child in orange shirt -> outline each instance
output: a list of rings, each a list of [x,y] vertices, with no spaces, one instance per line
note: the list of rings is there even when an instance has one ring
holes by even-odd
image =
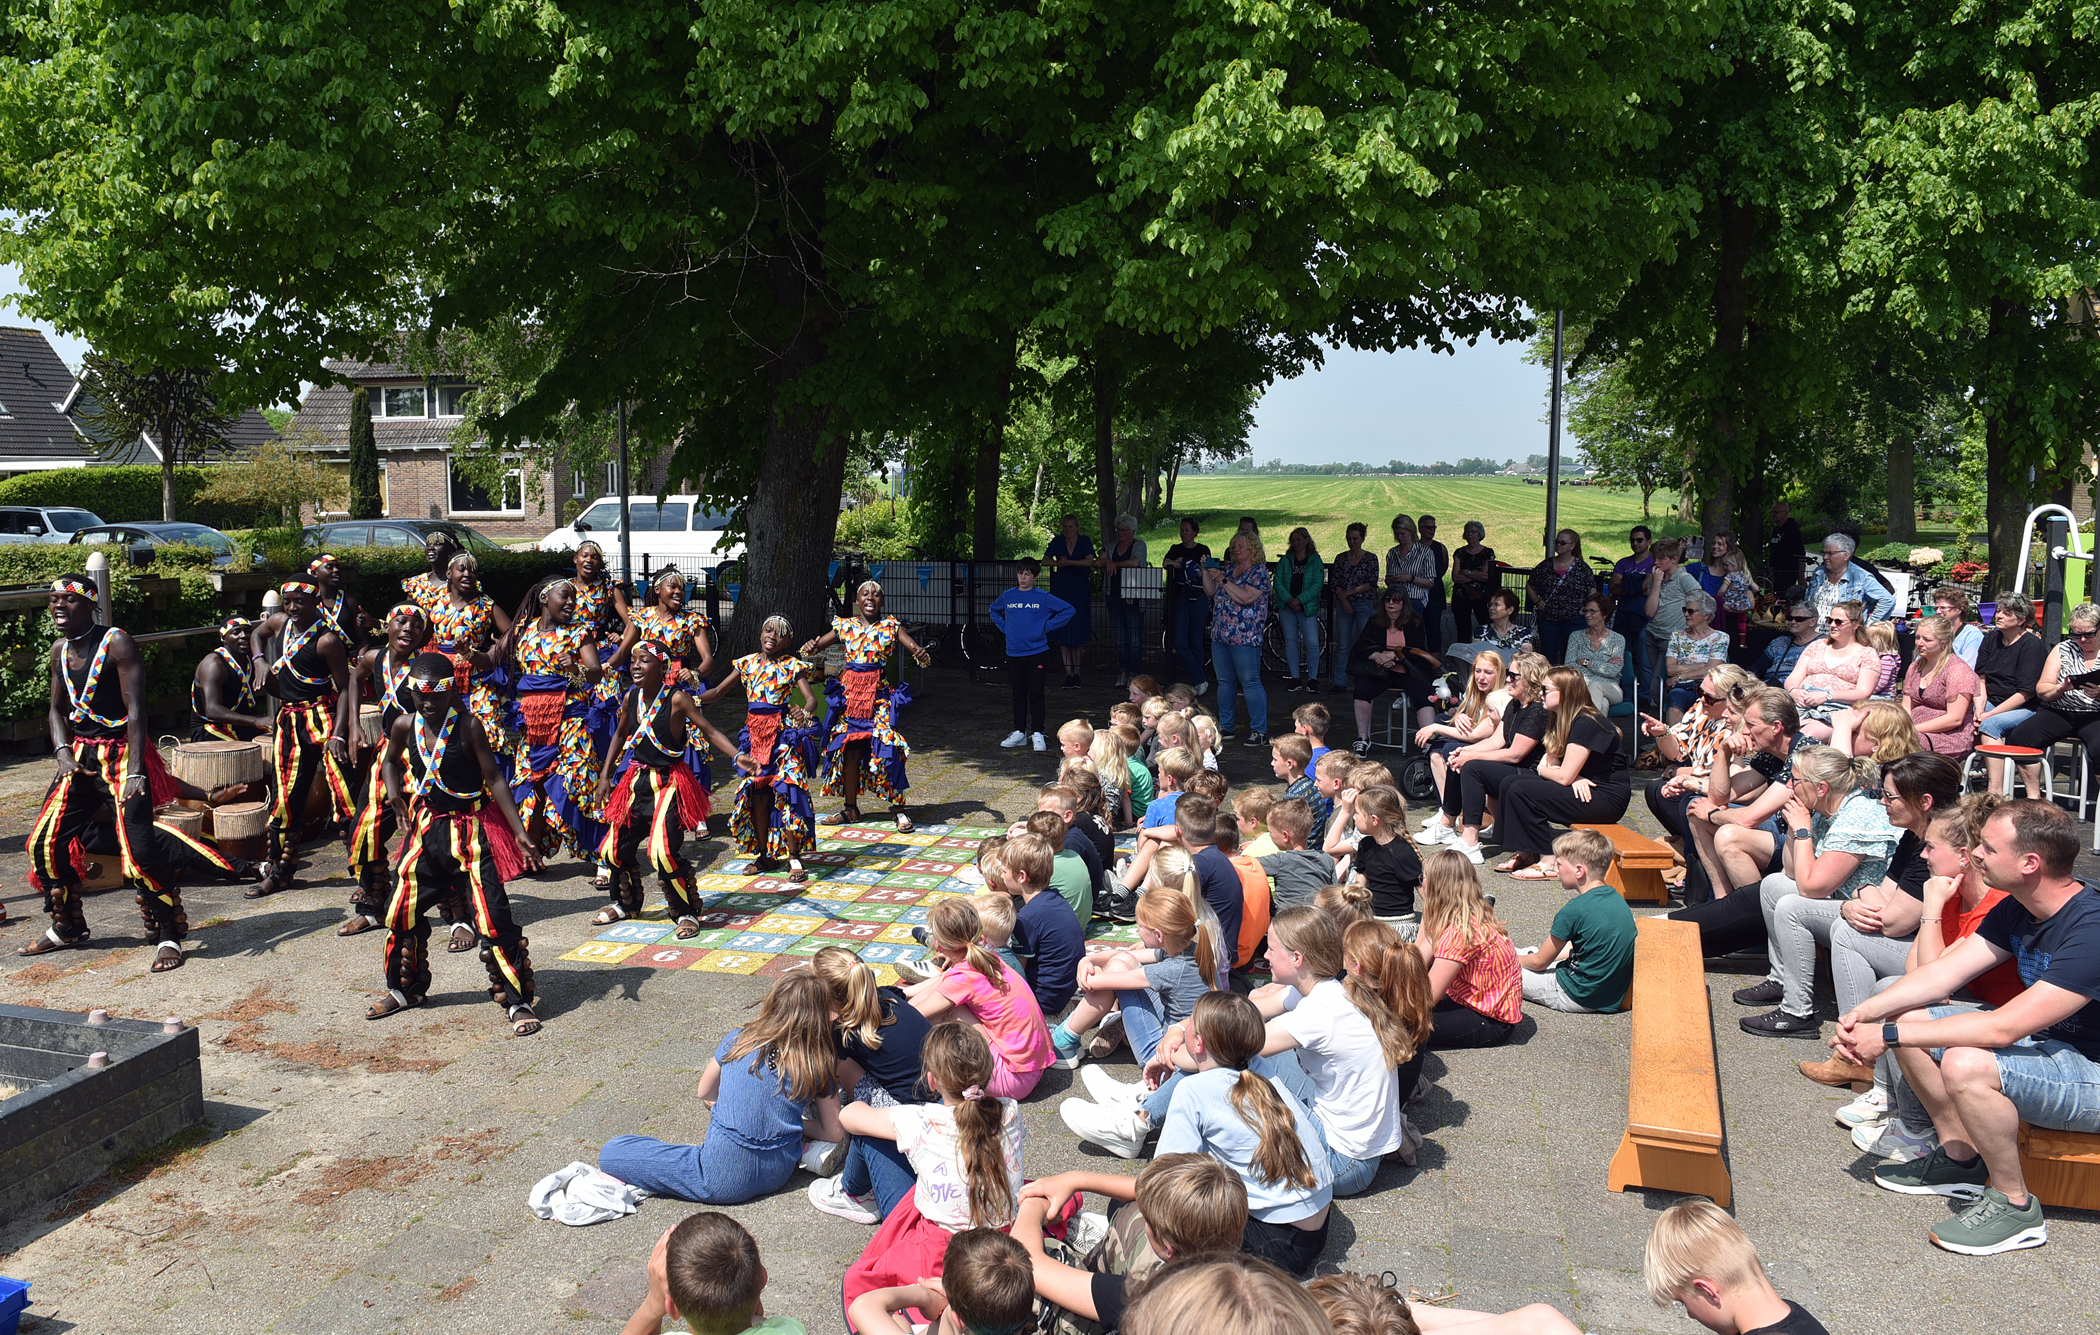
[[[1271,891],[1267,874],[1257,860],[1240,852],[1240,828],[1237,818],[1229,813],[1220,813],[1215,823],[1213,842],[1218,851],[1226,855],[1241,879],[1244,902],[1233,964],[1235,972],[1243,970],[1253,961],[1267,934],[1271,916]]]

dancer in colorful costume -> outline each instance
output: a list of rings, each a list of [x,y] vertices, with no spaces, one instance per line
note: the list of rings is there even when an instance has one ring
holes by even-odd
[[[228,616],[220,627],[220,644],[198,664],[191,688],[192,720],[189,740],[194,741],[249,741],[268,734],[273,726],[252,682],[246,665],[254,622],[239,613]]]
[[[307,572],[320,589],[318,601],[322,615],[332,622],[347,646],[357,650],[366,645],[372,628],[370,620],[353,594],[343,589],[338,558],[331,554],[324,553],[310,560]]]
[[[610,660],[631,629],[634,615],[629,605],[626,589],[610,576],[602,548],[595,541],[585,541],[578,546],[575,557],[574,604],[573,621],[587,631],[598,650],[601,662]]]
[[[671,680],[696,698],[708,689],[714,662],[711,638],[712,621],[702,610],[686,607],[686,578],[673,567],[667,567],[653,576],[650,603],[635,612],[626,640],[607,664],[608,671],[615,671],[628,663],[628,657],[642,640],[653,641],[670,656],[665,668]],[[712,792],[714,782],[707,749],[695,746],[687,751],[684,759],[703,791]]]
[[[308,577],[297,577],[282,584],[283,608],[256,625],[251,634],[255,688],[266,688],[280,700],[274,739],[276,803],[267,828],[269,873],[244,894],[254,899],[289,887],[309,790],[317,775],[326,786],[332,821],[344,829],[356,811],[348,774],[348,738],[356,731],[356,700],[349,690],[348,652],[344,641],[320,610],[318,585]],[[273,664],[264,654],[263,644],[282,633],[282,651]]]
[[[542,1026],[532,1007],[537,993],[527,943],[511,914],[504,882],[543,865],[528,841],[487,736],[457,692],[456,664],[443,654],[425,653],[413,660],[407,685],[415,709],[397,719],[389,731],[382,767],[388,796],[403,834],[396,888],[386,910],[385,968],[388,993],[366,1011],[370,1020],[423,1004],[430,985],[426,909],[452,895],[466,898],[494,1001],[503,1007],[518,1037],[536,1033]]]
[[[427,535],[424,543],[428,572],[412,576],[401,582],[404,596],[422,607],[426,613],[434,615],[439,607],[447,600],[449,583],[448,573],[451,560],[462,551],[458,538],[448,530],[436,530]]]
[[[415,706],[405,688],[412,662],[427,649],[431,634],[428,614],[414,602],[402,602],[391,609],[386,626],[386,643],[360,654],[351,666],[351,697],[362,700],[368,682],[381,708],[381,731],[363,788],[364,795],[347,841],[347,867],[354,880],[349,917],[337,928],[337,935],[350,936],[384,925],[384,912],[392,894],[388,845],[397,831],[394,809],[388,800],[381,759],[392,725]],[[462,902],[443,905],[443,914],[451,930],[450,951],[456,953],[473,948],[474,940]],[[365,744],[361,729],[351,734],[353,772],[363,760]]]
[[[789,881],[804,882],[809,878],[798,856],[813,843],[814,813],[807,782],[816,762],[816,736],[811,715],[819,698],[809,679],[818,669],[806,659],[789,655],[793,629],[785,617],[773,616],[762,625],[759,653],[736,659],[722,682],[703,694],[700,702],[707,705],[740,682],[747,700],[747,721],[738,741],[737,766],[741,773],[733,800],[731,830],[738,852],[756,859],[755,870],[765,874],[786,863]],[[788,703],[791,690],[799,690],[804,702],[799,709]]]
[[[631,646],[631,673],[635,683],[622,706],[615,743],[600,777],[607,830],[599,855],[612,866],[611,902],[593,918],[594,925],[605,926],[637,915],[642,909],[642,856],[657,871],[681,940],[700,932],[693,873],[681,850],[686,832],[706,835],[711,801],[687,763],[693,729],[726,754],[736,754],[736,747],[703,715],[697,702],[669,672],[670,650],[657,642],[645,639]],[[613,775],[617,767],[623,769],[615,787]]]
[[[512,743],[504,722],[504,707],[494,678],[499,659],[491,652],[498,637],[511,631],[511,619],[479,588],[476,558],[461,551],[447,562],[447,592],[431,612],[432,635],[437,651],[454,659],[460,694],[507,765]]]
[[[857,616],[833,619],[831,631],[801,646],[801,657],[811,659],[833,644],[844,644],[846,661],[839,674],[826,684],[828,740],[822,766],[829,777],[822,791],[825,796],[844,795],[844,809],[822,820],[828,826],[860,820],[859,797],[864,787],[890,803],[898,832],[912,832],[904,795],[909,786],[905,765],[910,748],[894,725],[898,713],[912,701],[909,686],[902,683],[884,690],[882,676],[896,645],[901,644],[922,669],[930,663],[930,655],[912,639],[895,617],[884,616],[881,584],[870,579],[856,590]]]
[[[592,857],[605,836],[597,781],[603,758],[593,736],[609,737],[618,706],[615,698],[598,690],[603,674],[590,627],[575,618],[575,584],[566,578],[535,585],[522,604],[498,656],[517,668],[515,704],[507,722],[520,739],[514,755],[512,795],[530,838],[543,857],[553,858],[565,842],[578,857]]]

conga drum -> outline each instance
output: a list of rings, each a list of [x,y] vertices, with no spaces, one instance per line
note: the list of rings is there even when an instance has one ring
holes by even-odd
[[[168,768],[172,776],[207,793],[238,784],[260,782],[269,777],[271,765],[263,746],[259,741],[214,741],[180,743],[174,747]]]

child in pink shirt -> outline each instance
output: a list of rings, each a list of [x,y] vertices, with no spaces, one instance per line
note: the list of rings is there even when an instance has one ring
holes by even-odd
[[[929,915],[928,932],[942,972],[906,990],[915,1008],[932,1021],[958,1017],[982,1029],[991,1051],[996,1074],[985,1091],[994,1097],[1020,1099],[1030,1094],[1055,1057],[1044,1018],[1026,979],[981,942],[981,921],[969,898],[960,896],[939,902]]]

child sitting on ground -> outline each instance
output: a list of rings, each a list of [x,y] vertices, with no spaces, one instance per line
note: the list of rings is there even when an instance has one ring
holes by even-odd
[[[1140,754],[1142,747],[1140,732],[1134,724],[1119,723],[1114,730],[1126,751],[1126,767],[1129,773],[1129,792],[1131,814],[1134,819],[1140,817],[1149,803],[1157,796],[1156,782],[1144,756]]]
[[[1089,871],[1096,881],[1113,862],[1114,838],[1105,818],[1106,812],[1099,777],[1090,760],[1076,757],[1063,763],[1059,783],[1045,786],[1038,793],[1037,810],[1057,813],[1067,829],[1061,837],[1063,846],[1080,855],[1088,864]]]
[[[1097,1059],[1111,1054],[1124,1036],[1140,1063],[1150,1058],[1166,1028],[1184,1021],[1215,976],[1217,963],[1208,933],[1200,931],[1195,909],[1181,890],[1162,888],[1145,892],[1136,909],[1140,950],[1113,949],[1089,954],[1081,963],[1078,978],[1083,997],[1068,1016],[1050,1031],[1058,1068],[1076,1068],[1082,1059],[1081,1036],[1098,1023],[1102,1027],[1090,1050]]]
[[[1307,846],[1313,823],[1310,807],[1299,799],[1277,802],[1267,813],[1268,837],[1275,842],[1276,851],[1256,858],[1272,883],[1272,906],[1277,909],[1311,903],[1322,888],[1334,883],[1335,862],[1325,854]]]
[[[659,1335],[665,1320],[684,1319],[689,1330],[710,1335],[728,1335],[749,1330],[776,1335],[807,1335],[802,1323],[790,1317],[765,1315],[761,1296],[768,1279],[754,1240],[743,1226],[727,1214],[705,1210],[691,1215],[660,1236],[648,1263],[649,1293],[622,1329],[621,1335]]]
[[[1016,829],[1040,839],[1054,851],[1049,884],[1071,909],[1076,923],[1082,927],[1092,918],[1094,891],[1099,878],[1075,846],[1084,844],[1091,853],[1091,845],[1083,832],[1073,830],[1057,811],[1039,809],[1017,825]],[[1046,1006],[1046,1013],[1053,1013],[1058,1007]]]
[[[1232,798],[1230,808],[1240,830],[1241,848],[1248,856],[1259,858],[1278,850],[1267,830],[1268,815],[1278,800],[1278,790],[1267,787],[1243,789]]]
[[[1013,896],[1003,889],[987,890],[969,898],[978,915],[980,922],[980,939],[1019,974],[1023,967],[1017,954],[1011,949],[1010,938],[1016,922],[1017,904]]]
[[[1122,881],[1126,890],[1133,890],[1143,884],[1153,858],[1160,847],[1181,841],[1176,823],[1178,808],[1185,795],[1185,787],[1201,770],[1194,753],[1183,748],[1172,748],[1162,753],[1159,759],[1159,795],[1148,806],[1141,822],[1132,857],[1123,870]]]
[[[1131,678],[1127,684],[1128,696],[1125,705],[1117,707],[1135,708],[1145,700],[1161,694],[1162,689],[1156,678],[1148,674],[1139,674]]]
[[[1206,714],[1197,713],[1190,720],[1196,740],[1196,748],[1205,769],[1214,772],[1219,771],[1219,756],[1223,749],[1223,740],[1215,720]]]
[[[1022,973],[1011,968],[982,942],[982,924],[975,907],[979,897],[955,897],[936,903],[929,916],[928,931],[933,954],[929,958],[941,972],[905,990],[916,1008],[931,1021],[961,1018],[985,1030],[996,1070],[985,1090],[994,1097],[1024,1099],[1034,1088],[1053,1056],[1043,1015]],[[1050,894],[1048,901],[1061,907],[1062,901]]]
[[[1239,1177],[1219,1161],[1201,1153],[1160,1154],[1133,1177],[1081,1171],[1062,1173],[1023,1185],[1021,1209],[1010,1234],[1031,1256],[1035,1292],[1048,1304],[1110,1332],[1120,1328],[1127,1292],[1175,1257],[1237,1249],[1248,1225],[1248,1191]],[[1084,1191],[1127,1204],[1111,1216],[1106,1237],[1083,1257],[1059,1247],[1055,1258],[1043,1239],[1043,1218],[1056,1216]]]
[[[916,1283],[864,1293],[847,1311],[849,1326],[865,1335],[914,1335],[923,1328],[925,1335],[1012,1335],[1029,1327],[1034,1308],[1033,1274],[1029,1254],[1011,1237],[991,1228],[975,1228],[954,1234],[947,1244],[939,1271],[939,1287]],[[930,1324],[913,1323],[908,1314],[916,1309]]]
[[[1186,787],[1189,794],[1204,797],[1220,808],[1224,806],[1229,789],[1229,783],[1219,770],[1202,770],[1192,776]]]
[[[985,838],[979,845],[973,866],[958,873],[958,879],[988,887],[1003,887],[1004,867],[1003,850],[1008,838],[1003,833]]]
[[[1186,749],[1197,761],[1199,769],[1204,768],[1192,723],[1187,715],[1175,711],[1161,714],[1155,723],[1155,737],[1160,754],[1172,748]]]
[[[1086,719],[1072,719],[1060,726],[1057,733],[1062,759],[1086,756],[1091,748],[1095,733],[1093,726]]]
[[[1351,879],[1363,882],[1370,889],[1373,916],[1396,927],[1404,938],[1411,939],[1420,918],[1416,904],[1416,891],[1422,880],[1422,863],[1406,832],[1404,803],[1397,791],[1389,787],[1359,788],[1352,805],[1354,819],[1361,836],[1353,861]]]
[[[806,969],[776,977],[753,1021],[723,1037],[700,1079],[696,1096],[712,1110],[706,1134],[700,1145],[671,1144],[650,1136],[619,1135],[602,1146],[598,1167],[608,1175],[655,1195],[708,1204],[736,1204],[779,1190],[792,1178],[807,1139],[835,1145],[844,1138],[838,1119],[836,1044],[828,983]]]
[[[1242,909],[1235,953],[1231,966],[1243,986],[1251,985],[1242,972],[1252,964],[1266,936],[1271,914],[1271,893],[1267,875],[1258,862],[1240,851],[1240,832],[1238,823],[1232,815],[1221,813],[1213,827],[1213,847],[1227,858],[1240,880]]]
[[[1326,706],[1317,702],[1309,702],[1293,711],[1293,734],[1306,737],[1312,744],[1312,756],[1307,768],[1308,773],[1329,750],[1325,740],[1330,726],[1331,716]]]
[[[1156,767],[1157,755],[1166,748],[1159,742],[1157,735],[1158,722],[1173,708],[1163,695],[1148,698],[1142,705],[1140,711],[1140,731],[1139,748],[1142,760],[1150,768]]]
[[[1145,699],[1152,698],[1156,691],[1134,700],[1120,703],[1111,707],[1108,716],[1111,728],[1122,726],[1126,724],[1142,730],[1143,724],[1142,705]]]
[[[1354,756],[1344,751],[1329,750],[1310,772],[1314,780],[1314,797],[1305,799],[1314,819],[1308,846],[1325,849],[1332,834],[1332,813],[1340,794],[1351,786],[1353,771],[1360,764]]]
[[[1287,799],[1299,799],[1314,805],[1319,799],[1318,784],[1310,772],[1313,761],[1311,740],[1299,734],[1283,734],[1271,740],[1271,772],[1285,785],[1282,796]]]
[[[1305,1290],[1277,1266],[1244,1253],[1191,1255],[1161,1268],[1129,1304],[1120,1327],[1125,1335],[1290,1335],[1329,1335],[1327,1319]]]
[[[1186,682],[1175,682],[1167,688],[1164,694],[1170,709],[1187,717],[1197,713],[1197,692]]]
[[[1645,1248],[1643,1274],[1650,1296],[1659,1308],[1679,1303],[1693,1320],[1723,1335],[1828,1335],[1824,1326],[1814,1316],[1776,1292],[1754,1245],[1734,1218],[1709,1200],[1695,1198],[1678,1202],[1663,1212],[1654,1225]]]
[[[1115,728],[1096,731],[1087,758],[1091,762],[1103,795],[1107,824],[1112,831],[1128,828],[1136,822],[1130,798],[1128,761],[1130,751]]]
[[[1618,1011],[1625,1003],[1632,979],[1636,929],[1634,918],[1622,895],[1604,882],[1617,852],[1608,837],[1594,830],[1572,830],[1557,837],[1553,845],[1560,887],[1574,895],[1557,912],[1547,939],[1534,951],[1521,957],[1523,999],[1561,1012],[1588,1013]]]
[[[1521,970],[1506,931],[1482,892],[1477,868],[1461,853],[1446,847],[1433,852],[1424,865],[1420,927],[1415,943],[1429,967],[1434,1029],[1432,1047],[1439,1049],[1500,1046],[1522,1018]]]
[[[1050,889],[1057,862],[1053,844],[1031,832],[1010,840],[1004,852],[1007,869],[1006,890],[1020,900],[1011,941],[1014,951],[1022,958],[1024,979],[1043,1016],[1063,1010],[1076,987],[1076,969],[1084,953],[1084,932],[1080,919],[1064,897]]]

